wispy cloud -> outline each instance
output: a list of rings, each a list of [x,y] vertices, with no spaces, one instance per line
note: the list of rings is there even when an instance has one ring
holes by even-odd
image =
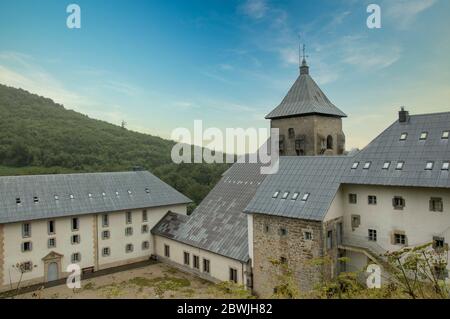
[[[264,18],[268,10],[268,6],[265,0],[247,0],[240,8],[241,12],[254,19],[259,19]]]
[[[438,2],[438,0],[401,0],[393,1],[389,0],[384,2],[383,7],[387,9],[385,9],[386,15],[392,22],[392,24],[397,26],[401,29],[407,29],[415,21],[417,16],[424,11],[430,8]]]

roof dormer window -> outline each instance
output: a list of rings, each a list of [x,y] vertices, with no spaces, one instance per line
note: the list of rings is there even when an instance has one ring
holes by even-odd
[[[295,192],[292,197],[291,199],[295,201],[295,199],[296,201],[299,196],[299,192]]]
[[[150,193],[150,189],[149,188],[145,188],[146,193],[149,194]],[[247,185],[247,182],[246,183]]]
[[[405,162],[404,161],[400,161],[397,163],[396,170],[402,170],[404,166]]]
[[[131,190],[129,190],[127,191],[129,195],[133,195],[132,194]]]
[[[391,162],[390,161],[386,161],[385,163],[384,161],[383,168],[384,170],[388,170],[390,166]]]
[[[305,201],[303,202],[307,201],[310,195],[310,193],[305,193],[302,198],[302,201]]]
[[[33,202],[36,203],[40,202],[39,201],[39,198],[36,196],[33,197]]]
[[[72,194],[69,195],[69,196],[72,201],[74,199],[74,195]]]
[[[21,199],[22,198],[18,197],[16,199],[16,204],[19,205],[21,204]]]
[[[420,135],[420,140],[426,140],[428,135],[428,132],[422,132]]]
[[[365,162],[363,169],[369,169],[371,165],[371,162],[369,161],[367,162]]]
[[[272,198],[277,198],[279,195],[280,191],[276,191],[273,195]]]
[[[403,141],[407,139],[408,134],[406,133],[402,133],[400,137],[400,140]]]
[[[359,162],[354,162],[352,166],[352,169],[357,169],[359,165]]]
[[[432,170],[434,165],[434,162],[432,161],[428,161],[426,164],[425,170]]]
[[[282,198],[283,199],[287,199],[289,195],[290,192],[284,192]]]
[[[443,131],[442,135],[442,139],[449,139],[450,131],[446,130],[448,131]]]
[[[446,161],[447,162],[443,162],[442,169],[443,170],[447,170],[447,171],[449,170],[450,162]]]

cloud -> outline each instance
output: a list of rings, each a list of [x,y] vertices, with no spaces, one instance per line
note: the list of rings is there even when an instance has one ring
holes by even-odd
[[[257,20],[262,18],[265,17],[268,10],[268,6],[265,0],[247,0],[240,8],[243,13],[252,18]]]
[[[405,29],[411,26],[411,25],[419,14],[436,4],[439,0],[401,0],[393,1],[385,1],[384,5],[386,12],[386,16],[397,26],[401,29]]]

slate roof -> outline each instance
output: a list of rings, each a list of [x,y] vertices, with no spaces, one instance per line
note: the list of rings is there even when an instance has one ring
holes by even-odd
[[[331,102],[312,78],[307,71],[301,73],[281,103],[264,118],[270,119],[302,115],[320,114],[324,115],[340,117],[346,117],[347,115],[338,108]]]
[[[444,131],[450,131],[450,112],[410,116],[406,123],[395,122],[370,143],[367,147],[352,156],[329,157],[325,156],[313,157],[281,157],[280,162],[280,168],[278,173],[267,177],[258,190],[255,196],[245,209],[246,213],[257,213],[313,220],[322,220],[325,216],[338,189],[341,184],[363,184],[393,186],[435,187],[450,188],[449,170],[442,170],[443,163],[450,161],[450,153],[449,140],[442,137]],[[299,192],[299,198],[294,201],[290,199],[281,199],[282,193],[290,191],[289,198],[295,192]],[[425,170],[427,161],[434,161],[434,166],[432,170]],[[397,161],[404,161],[403,170],[396,170]],[[309,199],[305,202],[300,200],[304,193],[310,193]],[[428,132],[426,140],[420,140],[421,132]],[[383,163],[391,161],[389,169],[383,169]],[[407,133],[406,140],[400,141],[401,133]],[[364,169],[365,162],[371,162],[369,169]],[[271,198],[276,191],[280,191],[278,198]],[[359,162],[358,168],[352,169],[354,162]]]
[[[19,176],[0,177],[0,223],[7,223],[30,220],[116,211],[130,209],[144,208],[187,203],[192,201],[147,171],[132,171],[130,172],[100,173],[70,174]],[[20,204],[15,203],[20,197]],[[93,197],[88,197],[90,192]],[[69,196],[73,194],[73,200]],[[38,202],[34,202],[36,196]]]
[[[172,214],[168,214],[165,218],[152,229],[152,233],[159,235],[230,258],[245,262],[248,260],[248,239],[247,216],[242,212],[255,194],[257,189],[266,176],[260,174],[261,164],[235,163],[226,173],[185,222]]]

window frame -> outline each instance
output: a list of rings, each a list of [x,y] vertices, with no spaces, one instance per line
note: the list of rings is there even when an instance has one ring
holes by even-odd
[[[211,268],[210,261],[209,259],[203,258],[203,272],[209,274],[210,274],[211,269],[209,268]]]
[[[72,245],[76,245],[80,244],[81,240],[81,238],[80,234],[74,234],[72,235],[71,236],[71,243]],[[74,239],[77,238],[77,240]]]
[[[164,244],[164,255],[166,258],[170,258],[170,245]]]
[[[238,283],[238,270],[235,268],[229,267],[229,281],[236,283]]]
[[[373,242],[377,242],[377,230],[375,229],[368,229],[368,240]]]
[[[430,212],[443,212],[443,198],[439,197],[431,197],[429,203],[429,208]],[[436,203],[439,203],[437,206]]]
[[[74,231],[79,231],[80,227],[79,223],[79,219],[78,217],[74,217],[72,218],[71,219],[71,230]]]
[[[71,262],[74,263],[80,263],[81,261],[81,253],[79,252],[74,252],[76,253],[72,253],[71,258]],[[75,257],[76,256],[79,258],[75,259]]]
[[[126,227],[125,230],[125,236],[128,237],[133,236],[134,231],[133,228],[134,227],[128,226],[130,227]]]
[[[102,217],[102,227],[109,227],[109,215],[107,214],[103,214]]]
[[[183,251],[183,265],[188,266],[190,266],[190,253],[186,251]]]
[[[56,237],[50,237],[49,239],[48,237],[47,244],[47,248],[51,249],[52,248],[56,248]],[[53,241],[53,245],[49,244]]]
[[[56,221],[54,220],[48,220],[47,223],[47,231],[48,235],[55,235],[56,233]],[[53,231],[52,229],[53,227]]]
[[[131,211],[127,211],[125,214],[126,224],[132,224],[133,220],[132,216],[132,212]]]
[[[103,247],[102,250],[102,257],[109,257],[111,255],[111,251],[110,247]],[[107,253],[105,253],[105,250],[107,250]]]
[[[26,223],[22,223],[22,238],[31,238],[32,236],[32,226],[30,222],[24,222]]]
[[[391,161],[385,161],[383,164],[383,165],[382,169],[385,170],[389,170],[389,169],[391,165]]]
[[[21,243],[21,250],[23,253],[27,252],[31,252],[33,249],[33,245],[32,241],[25,241]],[[25,249],[26,244],[28,244],[29,249]]]
[[[125,247],[125,253],[128,253],[126,254],[134,252],[134,245],[131,243],[127,243]]]
[[[357,204],[357,194],[355,193],[349,193],[349,204]],[[351,199],[354,198],[354,201]]]
[[[199,270],[200,270],[200,257],[196,255],[193,255],[193,268]]]
[[[375,195],[368,195],[368,205],[377,205],[377,196]]]

